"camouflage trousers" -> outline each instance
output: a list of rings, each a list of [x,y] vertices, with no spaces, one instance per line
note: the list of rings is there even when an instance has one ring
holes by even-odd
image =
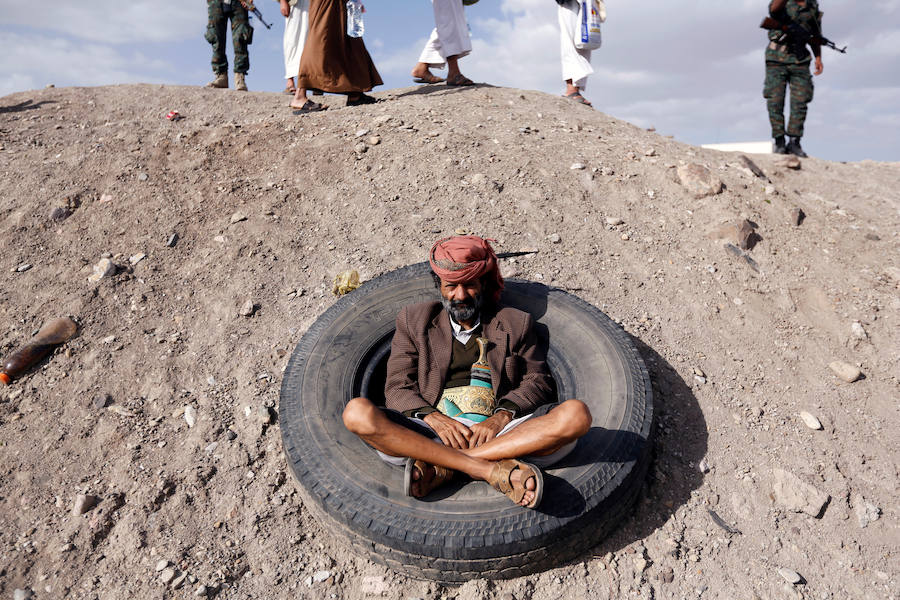
[[[799,64],[791,64],[767,61],[763,95],[767,100],[767,105],[773,138],[787,135],[800,138],[803,134],[808,104],[813,99],[814,85],[808,62]],[[786,88],[790,86],[790,118],[787,130],[785,128],[784,108],[786,96]]]
[[[211,63],[213,72],[217,74],[228,73],[228,60],[226,55],[227,25],[230,16],[231,22],[231,30],[234,54],[234,73],[248,73],[250,65],[249,60],[248,45],[252,43],[253,29],[249,23],[249,19],[247,11],[238,0],[232,0],[231,5],[234,11],[229,15],[225,14],[222,0],[207,0],[208,10],[208,24],[205,38],[212,46],[213,53]]]

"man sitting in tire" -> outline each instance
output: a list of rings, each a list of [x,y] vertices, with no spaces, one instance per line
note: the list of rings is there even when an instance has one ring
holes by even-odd
[[[578,399],[550,405],[550,375],[528,313],[498,304],[503,285],[495,253],[488,242],[478,236],[457,236],[436,241],[428,256],[442,301],[426,302],[404,307],[397,318],[385,385],[386,411],[364,398],[353,398],[342,413],[345,426],[378,451],[385,461],[406,467],[405,492],[420,499],[461,472],[473,479],[483,480],[521,506],[535,509],[543,497],[543,479],[540,469],[558,462],[574,448],[576,441],[590,429],[592,419],[588,407]]]

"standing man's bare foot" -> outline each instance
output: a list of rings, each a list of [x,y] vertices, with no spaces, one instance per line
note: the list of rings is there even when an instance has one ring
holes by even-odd
[[[445,81],[445,79],[432,74],[427,63],[418,62],[415,66],[411,73],[414,83],[435,84]]]

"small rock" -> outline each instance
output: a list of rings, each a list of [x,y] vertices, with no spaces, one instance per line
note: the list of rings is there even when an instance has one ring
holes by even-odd
[[[705,384],[707,381],[706,377],[701,376],[697,375],[694,375],[694,378],[697,383],[701,384]]]
[[[173,568],[165,568],[160,574],[160,579],[163,584],[168,584],[174,580],[176,573]]]
[[[112,201],[113,200],[113,196],[109,194],[101,194],[99,201],[101,203],[107,203]]]
[[[871,233],[866,233],[864,237],[865,237],[866,240],[873,241],[879,241],[882,239],[877,234]]]
[[[865,528],[870,523],[879,519],[881,514],[880,508],[868,501],[860,494],[856,494],[853,499],[854,509],[860,527]]]
[[[570,166],[570,170],[583,170],[585,169],[585,165],[581,163],[574,163]]]
[[[271,411],[268,407],[264,406],[258,406],[256,413],[256,417],[258,422],[263,425],[267,425],[271,424],[273,420],[273,416]]]
[[[606,224],[610,226],[616,226],[624,224],[624,220],[622,218],[616,217],[607,217],[606,220]]]
[[[102,393],[94,397],[92,401],[92,404],[95,409],[100,410],[105,408],[111,403],[112,399],[110,395]]]
[[[634,562],[635,572],[641,573],[647,569],[649,562],[645,558],[641,557],[636,557],[633,562]]]
[[[64,207],[54,207],[51,211],[49,215],[50,220],[57,222],[61,222],[67,219],[72,213],[68,208]]]
[[[829,364],[829,366],[834,373],[841,379],[849,383],[857,381],[862,375],[860,369],[853,365],[842,361],[834,361]]]
[[[195,425],[197,417],[197,413],[195,408],[190,405],[184,406],[184,419],[187,424],[190,429]]]
[[[708,462],[705,457],[699,462],[698,466],[698,470],[702,473],[705,474],[709,472],[710,471],[710,467]]]
[[[725,239],[729,240],[744,250],[751,250],[761,238],[756,232],[752,223],[747,218],[735,223],[725,225],[707,235],[713,239]]]
[[[777,191],[775,187],[771,185],[767,185],[766,187],[765,185],[764,191],[765,195],[772,195],[776,194]]]
[[[331,572],[327,570],[320,570],[313,574],[312,579],[314,583],[320,583],[325,581],[331,577]]]
[[[782,469],[774,469],[772,473],[774,481],[773,494],[775,503],[783,508],[796,512],[802,512],[817,518],[821,515],[830,499],[829,495],[821,491],[792,474]]]
[[[803,210],[798,207],[791,210],[790,217],[790,221],[793,226],[797,227],[801,225],[806,216]]]
[[[20,273],[25,272],[31,269],[32,265],[28,263],[22,263],[16,267],[15,271]]]
[[[121,416],[126,417],[134,417],[135,413],[129,410],[122,406],[117,405],[107,406],[107,410],[115,413]]]
[[[864,340],[868,339],[867,333],[862,325],[859,321],[854,321],[851,325],[851,332],[854,338],[858,340]]]
[[[166,559],[162,559],[157,562],[157,563],[155,567],[156,572],[160,572],[164,570],[165,568],[169,566],[169,561]]]
[[[139,173],[138,177],[139,181],[143,181],[141,182],[147,181],[149,177],[147,173],[142,173]]]
[[[554,233],[547,237],[551,243],[556,244],[560,243],[561,239],[560,235],[556,233]]]
[[[369,596],[381,596],[386,595],[389,589],[384,576],[364,576],[361,581],[360,590],[362,594]]]
[[[142,253],[139,253],[134,255],[129,258],[129,261],[131,265],[136,265],[140,262],[145,258],[146,258],[146,254]]]
[[[357,138],[365,136],[370,133],[370,130],[368,129],[363,128],[356,131],[355,135]]]
[[[102,258],[93,268],[93,274],[88,277],[89,281],[96,282],[106,277],[113,275],[116,271],[116,267],[110,258]]]
[[[177,577],[171,582],[170,587],[173,589],[179,589],[184,583],[187,578],[187,573],[183,573]]]
[[[780,576],[786,581],[791,584],[794,585],[801,583],[803,579],[798,573],[792,570],[784,568],[778,568],[777,571]]]
[[[201,584],[202,585],[198,586],[194,593],[194,596],[199,597],[204,597],[208,595],[208,591],[206,586]]]
[[[805,411],[800,411],[799,415],[807,427],[814,430],[822,430],[823,428],[819,420],[815,416],[810,413]]]
[[[98,497],[93,495],[79,494],[76,498],[72,510],[72,514],[77,516],[82,515],[89,511],[97,505],[99,501]]]
[[[381,138],[377,136],[371,136],[367,139],[367,143],[371,146],[375,146],[380,144],[381,142]]]
[[[799,158],[793,155],[787,155],[780,159],[778,164],[782,167],[794,170],[799,170],[801,167],[801,162]]]
[[[659,576],[660,580],[665,583],[672,583],[674,580],[674,571],[671,567],[667,567]]]
[[[226,240],[225,236],[221,235],[217,235],[213,237],[213,240],[218,243],[224,243],[227,241]]]
[[[759,178],[768,180],[765,174],[750,158],[745,155],[739,155],[738,159],[742,164],[746,168],[751,171],[752,174]]]
[[[721,193],[723,189],[723,182],[711,172],[707,167],[697,164],[689,164],[677,167],[676,172],[679,183],[696,199]]]
[[[357,154],[361,154],[367,152],[368,148],[368,147],[364,142],[360,142],[354,146],[354,150]]]
[[[205,450],[206,454],[211,455],[215,452],[218,446],[218,442],[213,442],[206,446]]]
[[[648,148],[644,153],[645,156],[650,157],[656,156],[657,154],[656,150],[653,148]]]
[[[230,224],[235,224],[239,222],[246,221],[247,217],[243,214],[239,212],[235,212],[231,217],[230,220]]]
[[[699,368],[697,367],[693,367],[693,373],[697,376],[701,377],[705,377],[706,376],[704,372]]]
[[[240,316],[248,317],[252,316],[255,312],[256,306],[252,300],[247,300],[242,306],[239,311]]]
[[[232,430],[231,429],[227,429],[225,433],[226,433],[226,436],[229,441],[233,441],[237,438],[237,434]]]
[[[627,241],[631,238],[630,237],[628,233],[622,233],[620,237],[623,241]]]
[[[177,243],[179,239],[178,233],[173,232],[168,236],[166,243],[165,242],[166,247],[174,247]]]
[[[13,600],[31,600],[33,597],[33,593],[30,588],[28,589],[15,589],[13,593]]]

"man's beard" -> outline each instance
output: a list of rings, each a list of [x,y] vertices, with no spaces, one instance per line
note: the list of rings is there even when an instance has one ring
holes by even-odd
[[[479,313],[483,303],[481,294],[480,293],[463,301],[453,301],[442,297],[442,304],[456,323],[468,322],[475,318]]]

